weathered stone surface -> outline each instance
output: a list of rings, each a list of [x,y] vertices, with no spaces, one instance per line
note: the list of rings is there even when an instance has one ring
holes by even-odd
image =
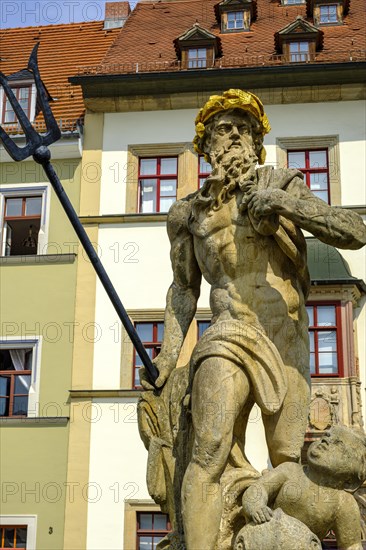
[[[321,550],[322,546],[317,536],[312,533],[302,522],[285,514],[279,507],[273,514],[272,520],[259,525],[252,523],[247,524],[239,533],[234,544],[234,550],[272,550],[276,549],[285,550]]]
[[[168,214],[168,230],[174,279],[167,296],[164,338],[160,354],[155,360],[159,375],[156,385],[162,391],[152,392],[147,380],[141,381],[147,390],[139,403],[139,423],[141,435],[149,452],[148,484],[151,495],[170,515],[174,532],[161,548],[186,548],[190,550],[230,550],[244,522],[240,504],[241,494],[261,476],[249,463],[244,452],[246,428],[250,411],[256,402],[261,409],[271,463],[275,467],[289,461],[297,469],[309,412],[310,390],[308,322],[305,305],[309,287],[305,240],[301,230],[309,231],[323,242],[342,248],[359,248],[366,243],[366,230],[360,217],[352,211],[331,207],[313,195],[297,170],[277,169],[267,166],[256,169],[256,164],[264,162],[263,138],[270,128],[261,103],[253,94],[232,89],[221,96],[213,96],[197,116],[195,146],[211,162],[212,172],[201,189],[174,204]],[[202,275],[211,286],[212,323],[194,349],[188,367],[175,370],[182,344],[196,311]],[[329,425],[330,409],[321,415],[319,426]]]
[[[366,439],[364,434],[342,426],[334,426],[322,439],[311,444],[308,450],[306,467],[295,463],[284,463],[267,473],[247,489],[243,496],[243,512],[247,522],[252,522],[258,525],[267,523],[272,524],[274,517],[273,510],[280,508],[288,515],[300,521],[322,540],[330,530],[334,531],[339,548],[343,550],[362,550],[361,535],[361,516],[356,500],[352,494],[358,489],[366,479]]]

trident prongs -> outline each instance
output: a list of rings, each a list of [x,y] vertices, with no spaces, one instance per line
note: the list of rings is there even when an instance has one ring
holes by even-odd
[[[61,134],[49,105],[44,86],[41,80],[38,68],[37,53],[39,43],[34,46],[28,64],[28,69],[33,73],[38,97],[44,117],[47,130],[46,134],[42,135],[36,132],[23,110],[15,96],[12,90],[8,80],[4,74],[0,72],[0,83],[4,90],[5,94],[9,100],[19,123],[23,130],[26,140],[26,145],[20,148],[7,134],[3,128],[0,128],[0,137],[6,150],[13,160],[18,161],[24,160],[28,157],[35,154],[37,150],[41,145],[46,146],[52,144],[60,138]]]

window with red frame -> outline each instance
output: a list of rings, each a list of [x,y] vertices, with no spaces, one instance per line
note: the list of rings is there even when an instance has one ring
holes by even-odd
[[[341,319],[340,304],[336,303],[327,303],[321,304],[309,303],[306,307],[308,313],[309,319],[310,357],[310,371],[312,376],[316,376],[337,377],[342,375],[343,368],[342,361],[341,328]]]
[[[164,332],[164,322],[136,322],[135,326],[137,333],[141,340],[150,358],[153,359],[159,354]],[[140,388],[139,370],[143,365],[140,357],[134,349],[134,359],[133,380],[134,388]]]
[[[198,172],[198,188],[202,187],[207,177],[211,174],[212,168],[210,164],[206,161],[205,160],[203,155],[199,155]]]
[[[157,512],[149,513],[141,512],[137,514],[137,550],[155,550],[158,543],[171,531],[171,527],[168,515]]]
[[[12,90],[18,102],[28,118],[30,118],[31,104],[31,86],[22,87],[18,86],[19,87],[13,87]],[[1,119],[3,123],[17,123],[18,121],[9,100],[5,94],[4,95],[3,106]]]
[[[0,417],[27,416],[28,410],[28,397],[31,381],[32,349],[0,349]]]
[[[316,196],[329,204],[330,203],[329,184],[329,174],[328,149],[320,149],[318,150],[306,150],[288,151],[288,167],[298,169],[304,174],[305,182],[310,189]]]
[[[4,222],[3,226],[5,233],[5,249],[3,252],[6,256],[13,255],[28,255],[37,254],[38,240],[38,234],[41,226],[42,200],[42,196],[17,196],[15,197],[7,197],[5,200],[4,214],[3,218]]]
[[[157,157],[153,158],[139,158],[139,212],[144,213],[150,213],[167,212],[176,199],[177,189],[178,167],[178,161],[177,157]]]
[[[0,526],[0,550],[12,548],[26,549],[27,535],[27,526],[13,526]]]

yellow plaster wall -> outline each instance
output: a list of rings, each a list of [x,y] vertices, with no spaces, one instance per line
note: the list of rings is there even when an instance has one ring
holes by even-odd
[[[24,426],[3,426],[0,430],[1,456],[0,462],[1,490],[0,514],[15,515],[37,515],[37,531],[36,546],[37,550],[61,550],[63,546],[63,537],[65,498],[69,498],[66,483],[66,468],[68,433],[68,426]]]
[[[75,342],[73,360],[72,389],[91,389],[93,377],[93,359],[94,355],[93,332],[91,325],[95,320],[96,280],[96,275],[89,261],[80,255],[78,263],[76,297],[75,320],[78,324],[75,331]],[[101,163],[102,158],[104,114],[86,113],[85,132],[82,162],[81,179],[80,215],[87,216],[99,215]],[[76,400],[71,403],[72,421],[70,427],[70,432],[67,479],[69,483],[75,483],[85,488],[89,481],[90,429],[90,423],[83,412],[89,405],[89,400]],[[88,503],[84,494],[78,492],[74,501],[66,501],[64,550],[86,550]],[[92,243],[98,244],[98,225],[89,225],[85,228]],[[86,326],[90,327],[87,333],[82,328]]]
[[[0,267],[0,338],[12,337],[23,340],[25,336],[41,337],[40,343],[41,359],[37,376],[40,381],[39,404],[38,416],[69,416],[69,392],[71,381],[77,262],[67,263],[34,261],[30,264],[21,263],[17,265],[5,264]],[[63,546],[68,440],[69,425],[47,425],[32,422],[26,425],[3,424],[0,429],[0,454],[1,482],[16,483],[10,491],[13,495],[2,496],[0,514],[37,514],[37,550],[60,550]],[[77,238],[55,194],[51,190],[48,243],[54,243],[48,253],[63,254],[77,251]],[[24,183],[35,184],[45,184],[47,180],[40,166],[31,161],[18,164],[6,163],[0,164],[0,179],[2,187],[21,187]],[[81,162],[77,159],[57,161],[53,163],[75,209],[79,211]]]

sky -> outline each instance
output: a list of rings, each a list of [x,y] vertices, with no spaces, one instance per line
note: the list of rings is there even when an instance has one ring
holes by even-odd
[[[105,4],[106,0],[0,0],[0,28],[35,26],[86,21],[94,21],[104,19]],[[135,5],[136,1],[130,1],[131,8]]]

